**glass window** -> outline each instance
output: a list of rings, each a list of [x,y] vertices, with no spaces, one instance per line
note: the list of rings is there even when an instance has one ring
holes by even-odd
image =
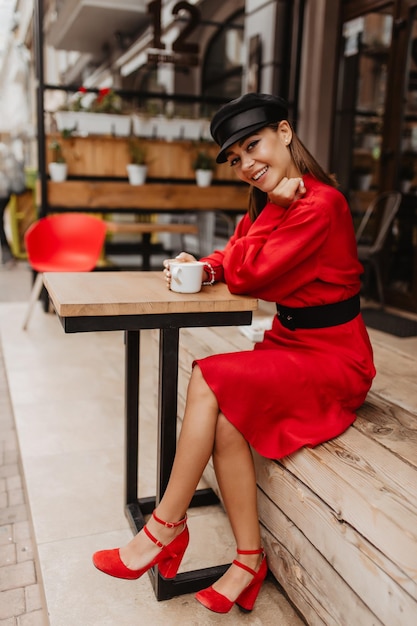
[[[417,284],[416,276],[417,238],[417,213],[416,206],[417,184],[417,24],[416,13],[414,9],[407,54],[406,69],[405,92],[402,97],[405,104],[400,135],[400,144],[397,176],[398,186],[403,195],[401,207],[394,224],[388,267],[388,287],[391,293],[397,294],[397,301],[400,296],[408,299],[414,297],[415,305]]]
[[[242,91],[242,82],[244,59],[244,11],[242,10],[232,16],[213,37],[207,49],[202,75],[202,94],[206,96],[221,97],[232,99],[241,95]]]

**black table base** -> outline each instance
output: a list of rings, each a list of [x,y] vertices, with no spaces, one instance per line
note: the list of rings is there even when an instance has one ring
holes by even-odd
[[[251,323],[252,311],[231,311],[229,312],[218,312],[155,314],[137,316],[108,316],[99,318],[99,329],[97,326],[98,318],[94,317],[60,318],[66,332],[88,332],[92,330],[125,330],[125,511],[134,535],[144,526],[146,516],[150,514],[159,502],[167,486],[176,451],[178,374],[179,332],[181,327],[197,327],[247,325]],[[138,498],[139,462],[139,386],[140,364],[140,333],[141,329],[160,329],[159,351],[158,424],[157,459],[157,484],[155,497]],[[187,593],[193,593],[212,584],[225,572],[229,564],[180,573],[173,579],[167,579],[161,576],[157,567],[152,568],[149,572],[157,600],[164,600]],[[203,489],[196,492],[189,506],[194,507],[218,504],[219,500],[211,489]]]

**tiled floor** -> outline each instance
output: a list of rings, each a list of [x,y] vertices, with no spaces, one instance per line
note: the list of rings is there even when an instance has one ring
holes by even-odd
[[[129,582],[109,578],[91,567],[91,554],[97,549],[119,545],[132,536],[123,512],[123,337],[121,333],[89,333],[82,335],[66,335],[54,314],[45,314],[39,303],[26,333],[20,330],[32,278],[27,266],[21,263],[13,268],[0,270],[0,339],[1,343],[0,376],[2,443],[2,460],[0,484],[1,523],[0,534],[0,626],[40,626],[46,613],[39,606],[44,591],[50,626],[120,626],[145,623],[153,626],[227,624],[299,626],[301,622],[272,579],[265,583],[253,613],[244,616],[234,608],[226,617],[211,613],[196,603],[191,594],[163,602],[156,602],[148,576]],[[185,570],[231,561],[234,553],[233,540],[223,510],[216,508],[192,510],[190,523],[191,543],[183,564]],[[147,392],[142,395],[140,440],[141,448],[140,486],[142,495],[154,494],[155,446],[154,412],[155,393],[150,362],[153,358],[149,335],[142,338],[143,359],[149,359],[149,366],[142,368],[141,389]],[[30,534],[32,528],[23,499],[26,493],[34,529],[31,541]],[[17,438],[20,446],[23,473],[19,474]],[[37,553],[40,577],[36,578],[35,559]]]
[[[5,626],[43,626],[48,623],[44,606],[42,585],[38,583],[40,579],[36,566],[35,547],[29,509],[27,504],[13,413],[7,380],[5,365],[0,342],[0,625]],[[26,301],[30,286],[30,274],[26,267],[21,270],[19,265],[8,269],[2,268],[0,272],[0,306],[7,301]]]

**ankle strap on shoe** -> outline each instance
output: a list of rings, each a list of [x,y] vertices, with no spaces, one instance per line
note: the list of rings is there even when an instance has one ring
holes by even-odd
[[[144,531],[148,538],[156,545],[160,548],[164,548],[166,546],[161,542],[158,539],[152,535],[145,525],[143,528]]]
[[[243,563],[237,560],[233,560],[233,564],[237,566],[251,574],[252,576],[256,576],[256,571]]]
[[[264,549],[262,548],[254,550],[243,550],[237,549],[237,553],[240,555],[249,555],[262,554],[264,553]]]
[[[157,517],[154,510],[152,514],[152,515],[155,521],[167,528],[175,528],[186,523],[187,521],[187,516],[186,514],[184,518],[177,522],[168,522],[164,521]]]
[[[257,572],[242,562],[235,559],[232,563],[256,577],[257,573]],[[265,549],[262,548],[255,550],[241,550],[237,549],[237,553],[240,555],[257,555],[261,554],[264,555],[264,550]]]

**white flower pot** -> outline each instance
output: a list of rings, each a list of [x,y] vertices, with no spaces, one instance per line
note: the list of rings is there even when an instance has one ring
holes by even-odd
[[[199,140],[206,133],[208,139],[210,136],[206,129],[207,123],[197,119],[177,118],[179,117],[169,118],[162,115],[151,117],[136,114],[132,116],[133,128],[133,135],[141,137],[164,139],[168,141],[183,139],[192,140]]]
[[[95,134],[102,135],[128,136],[130,134],[131,122],[130,116],[124,115],[101,113],[96,113],[81,111],[77,112],[69,111],[61,111],[55,113],[58,130],[69,129],[74,129],[76,133],[83,135]]]
[[[133,130],[133,134],[138,137],[153,138],[157,138],[158,127],[157,118],[153,117],[150,117],[135,115],[132,116]]]
[[[180,138],[180,129],[178,124],[178,120],[174,119],[167,118],[164,116],[160,116],[154,119],[155,123],[157,132],[156,137],[168,141],[172,141]]]
[[[196,141],[200,140],[203,134],[203,125],[201,120],[187,119],[176,119],[179,134],[183,139],[196,140]]]
[[[196,178],[196,182],[197,186],[202,187],[209,187],[212,181],[213,174],[212,170],[207,170],[197,169],[195,172]]]
[[[145,182],[147,174],[147,165],[129,164],[125,167],[127,167],[129,182],[132,185],[143,185]]]
[[[66,180],[67,176],[67,163],[62,163],[52,162],[48,164],[48,169],[51,180],[55,182],[62,182]]]

